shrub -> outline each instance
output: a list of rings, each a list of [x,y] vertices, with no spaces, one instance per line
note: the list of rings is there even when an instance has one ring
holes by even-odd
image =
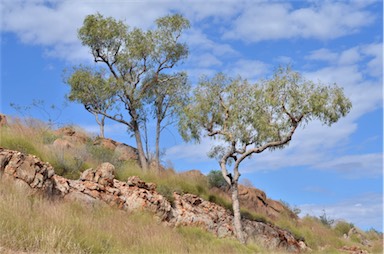
[[[334,227],[334,231],[338,234],[337,235],[341,237],[342,236],[345,234],[349,234],[347,233],[355,226],[351,223],[350,223],[343,221],[338,221]]]
[[[326,214],[325,210],[323,210],[323,214],[319,216],[319,218],[322,224],[328,227],[331,227],[333,225],[334,221],[333,219],[329,218]]]
[[[215,187],[219,188],[223,188],[227,186],[228,184],[225,180],[223,176],[222,177],[222,172],[219,170],[211,170],[207,176],[209,185],[210,188]]]

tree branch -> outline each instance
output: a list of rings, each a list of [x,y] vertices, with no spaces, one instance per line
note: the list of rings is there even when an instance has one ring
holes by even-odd
[[[242,154],[235,162],[234,168],[238,167],[241,162],[247,157],[255,153],[260,153],[269,148],[281,146],[288,143],[291,140],[294,133],[297,128],[298,124],[296,123],[292,126],[291,130],[285,138],[281,140],[277,141],[269,142],[263,145],[249,150]],[[302,119],[302,117],[299,118]]]

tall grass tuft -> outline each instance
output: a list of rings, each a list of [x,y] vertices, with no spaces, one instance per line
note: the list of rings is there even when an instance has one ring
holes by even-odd
[[[201,229],[181,227],[173,230],[157,222],[150,213],[129,213],[104,206],[87,207],[74,202],[55,202],[46,200],[38,196],[26,195],[25,190],[21,191],[14,186],[0,182],[0,249],[10,250],[15,252],[56,253],[75,253],[79,254],[86,253],[255,253],[258,249],[256,245],[243,246],[233,239],[219,239]]]

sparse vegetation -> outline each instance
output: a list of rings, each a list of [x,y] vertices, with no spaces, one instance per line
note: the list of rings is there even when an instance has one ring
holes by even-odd
[[[37,253],[74,253],[78,254],[85,253],[256,253],[259,249],[256,245],[243,246],[234,240],[224,239],[219,239],[201,229],[180,227],[175,230],[171,230],[167,227],[160,224],[149,214],[143,213],[128,214],[122,211],[102,206],[98,206],[91,209],[76,203],[63,203],[51,202],[40,197],[26,195],[18,190],[13,186],[9,186],[2,183],[0,187],[0,252],[4,250],[21,251]]]
[[[268,251],[251,244],[244,246],[233,240],[219,239],[199,228],[179,228],[172,230],[157,223],[150,214],[130,214],[107,207],[96,207],[89,209],[75,203],[54,203],[37,196],[28,195],[2,183],[0,187],[0,253],[4,250],[52,253],[217,253],[268,253]],[[100,163],[108,161],[116,166],[116,179],[125,181],[130,176],[135,175],[147,182],[157,183],[157,190],[171,202],[173,201],[173,192],[194,194],[232,210],[230,198],[219,187],[223,178],[220,171],[211,171],[207,177],[200,174],[176,173],[173,169],[169,168],[160,173],[142,171],[135,161],[120,161],[113,151],[105,147],[94,145],[91,138],[86,139],[84,143],[76,145],[70,149],[53,148],[52,143],[58,138],[63,138],[53,130],[45,128],[44,123],[28,120],[27,124],[19,119],[9,119],[9,125],[0,129],[1,133],[0,146],[34,154],[53,165],[57,174],[77,179],[82,170],[92,167],[97,167]],[[307,216],[301,219],[294,219],[288,213],[274,220],[248,209],[241,209],[241,217],[274,224],[291,232],[296,238],[304,241],[316,253],[339,253],[342,246],[357,246],[372,253],[382,253],[382,234],[373,229],[367,232],[358,231],[360,235],[352,235],[348,238],[344,237],[354,225],[344,221],[333,222],[325,213],[318,217]],[[286,207],[291,208],[290,204],[283,202]],[[370,246],[364,245],[368,239]]]
[[[227,186],[229,186],[222,175],[222,172],[219,170],[211,170],[207,176],[210,188],[211,187],[223,188]]]

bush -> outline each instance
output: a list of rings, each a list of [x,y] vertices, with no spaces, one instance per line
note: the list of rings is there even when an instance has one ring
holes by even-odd
[[[338,221],[335,226],[334,229],[335,231],[340,237],[344,235],[344,234],[348,234],[348,232],[355,226],[351,223],[350,223],[343,221]]]
[[[219,188],[223,188],[227,186],[228,184],[225,180],[223,176],[222,177],[222,172],[219,170],[211,170],[207,176],[209,185],[210,188],[215,187]]]
[[[319,218],[322,224],[328,227],[331,227],[334,222],[334,220],[328,217],[326,214],[325,210],[323,210],[323,214],[319,216]]]

